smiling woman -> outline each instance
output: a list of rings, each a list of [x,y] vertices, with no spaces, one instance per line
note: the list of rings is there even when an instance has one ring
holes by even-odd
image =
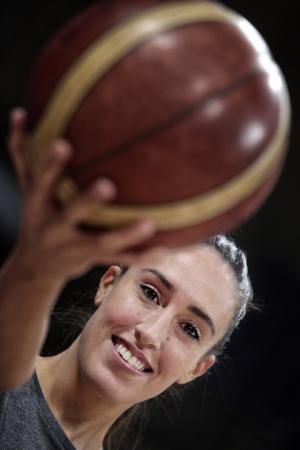
[[[135,406],[164,392],[176,384],[185,384],[204,375],[216,361],[216,357],[251,304],[252,292],[244,253],[230,240],[220,234],[205,242],[176,249],[154,248],[137,255],[129,249],[153,234],[153,226],[148,222],[100,235],[88,235],[77,229],[86,211],[86,203],[105,201],[112,197],[114,188],[108,180],[102,180],[62,212],[51,203],[51,195],[55,181],[71,150],[67,143],[57,142],[49,149],[46,159],[33,177],[28,175],[24,155],[26,140],[24,129],[25,112],[18,111],[13,114],[10,146],[25,197],[22,227],[16,247],[1,273],[0,334],[1,349],[0,366],[0,385],[3,392],[0,396],[0,447],[20,449],[61,449],[98,450],[103,445],[108,446],[110,433]],[[96,309],[77,338],[65,351],[50,357],[38,357],[54,302],[68,279],[83,272],[91,265],[99,261],[109,263],[117,261],[121,264],[111,264],[102,277],[94,301]]]

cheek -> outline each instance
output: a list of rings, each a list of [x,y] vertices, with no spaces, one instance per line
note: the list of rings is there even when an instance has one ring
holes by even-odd
[[[105,326],[110,327],[126,327],[133,326],[138,323],[139,323],[142,317],[142,309],[139,304],[139,300],[135,298],[131,297],[122,296],[122,298],[107,298],[106,302],[100,307],[99,312],[101,316],[101,321]]]
[[[175,382],[193,366],[197,362],[198,358],[196,351],[192,351],[188,348],[181,342],[177,342],[179,341],[175,338],[167,340],[165,344],[163,353],[161,355],[161,372],[169,381],[171,383]]]

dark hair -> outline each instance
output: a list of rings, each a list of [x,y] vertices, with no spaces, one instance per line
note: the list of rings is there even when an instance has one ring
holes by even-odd
[[[239,248],[238,248],[233,239],[229,238],[224,235],[219,234],[212,237],[206,241],[207,245],[217,250],[232,269],[235,275],[237,291],[237,305],[235,311],[228,327],[224,335],[213,347],[209,352],[216,355],[220,354],[230,339],[232,333],[238,326],[240,322],[245,316],[248,310],[252,309],[255,310],[256,308],[253,301],[253,290],[248,271],[247,259],[245,253]]]

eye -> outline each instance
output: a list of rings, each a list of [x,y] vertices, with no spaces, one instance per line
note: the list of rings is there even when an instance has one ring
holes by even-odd
[[[159,296],[157,292],[154,288],[149,285],[145,284],[141,284],[140,287],[142,291],[144,297],[145,297],[149,300],[157,304],[158,306],[160,303],[160,301]]]
[[[182,326],[183,331],[189,336],[193,339],[200,340],[200,333],[197,327],[191,323],[183,323]]]

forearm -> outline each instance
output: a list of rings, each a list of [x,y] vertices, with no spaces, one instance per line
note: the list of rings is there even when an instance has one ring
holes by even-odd
[[[47,276],[43,276],[38,268],[28,265],[28,261],[21,260],[15,252],[7,262],[0,273],[0,290],[1,294],[0,305],[0,390],[12,389],[24,383],[34,370],[35,361],[45,338],[48,327],[49,317],[54,303],[63,285],[62,279],[47,278]]]
[[[136,253],[130,251],[153,235],[155,228],[154,224],[148,220],[115,229],[96,235],[82,232],[79,226],[83,223],[89,223],[90,212],[114,198],[116,191],[114,184],[105,178],[97,181],[62,208],[57,208],[53,202],[57,182],[72,154],[72,148],[68,143],[59,139],[46,148],[37,162],[34,172],[28,167],[29,141],[26,131],[26,113],[19,110],[11,114],[11,127],[8,140],[10,152],[20,185],[23,201],[22,221],[17,245],[12,255],[0,273],[0,390],[10,389],[23,383],[31,374],[34,368],[36,358],[44,341],[48,326],[49,316],[55,301],[66,281],[83,273],[95,264],[108,264],[117,262],[128,265],[134,260]]]

